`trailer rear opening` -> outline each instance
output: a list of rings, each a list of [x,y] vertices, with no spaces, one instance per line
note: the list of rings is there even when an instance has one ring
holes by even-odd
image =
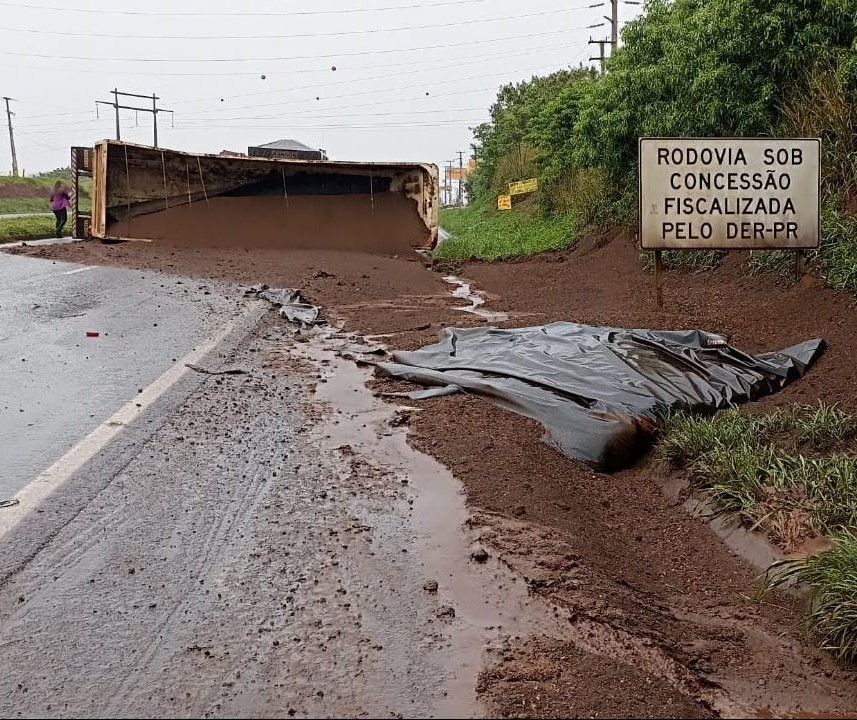
[[[143,240],[178,246],[350,250],[396,255],[434,248],[437,240],[438,187],[437,167],[429,164],[333,162],[239,158],[193,154],[104,140],[90,152],[78,152],[71,165],[81,171],[90,171],[93,177],[93,204],[88,235],[107,240]],[[81,226],[75,217],[74,228]]]

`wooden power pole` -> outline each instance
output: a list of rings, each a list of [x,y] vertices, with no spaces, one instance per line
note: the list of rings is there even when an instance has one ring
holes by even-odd
[[[18,168],[16,150],[14,140],[14,135],[12,121],[12,116],[15,114],[11,112],[9,103],[14,99],[12,98],[4,96],[2,97],[5,102],[9,135],[12,164],[12,177],[18,177]]]

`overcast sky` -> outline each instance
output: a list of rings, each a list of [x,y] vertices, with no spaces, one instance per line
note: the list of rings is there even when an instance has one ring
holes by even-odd
[[[609,37],[609,26],[588,29],[609,14],[609,3],[596,0],[372,0],[366,3],[343,0],[290,1],[162,0],[0,0],[0,95],[12,96],[19,167],[31,173],[69,164],[70,145],[88,145],[115,134],[113,109],[101,105],[97,119],[94,100],[112,100],[112,88],[144,94],[156,92],[163,107],[175,110],[174,129],[169,114],[159,114],[160,146],[197,152],[246,151],[247,146],[292,137],[312,146],[325,148],[332,159],[427,161],[441,164],[471,145],[470,127],[484,120],[499,85],[585,62],[598,48],[586,44],[590,37]],[[122,140],[152,143],[152,114],[121,111]],[[0,141],[0,173],[12,167],[4,120]],[[639,7],[619,3],[622,23],[639,13]],[[126,104],[147,104],[145,100],[125,99]]]

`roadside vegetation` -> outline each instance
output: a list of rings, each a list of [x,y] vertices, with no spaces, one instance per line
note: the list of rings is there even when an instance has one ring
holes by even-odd
[[[732,408],[705,419],[681,413],[671,416],[657,454],[674,468],[686,471],[691,488],[702,493],[715,509],[733,514],[749,527],[762,532],[787,553],[798,553],[797,558],[776,564],[770,571],[769,590],[790,581],[808,584],[812,596],[805,619],[807,632],[819,646],[848,661],[857,661],[857,458],[857,417],[837,407],[821,404],[812,407],[798,406],[754,416]],[[827,538],[832,548],[814,555],[799,556],[807,540]]]
[[[27,216],[19,218],[0,218],[0,244],[4,243],[53,237],[55,233],[55,220],[52,214],[51,216]]]
[[[446,260],[486,259],[492,260],[567,248],[572,244],[577,222],[571,214],[554,215],[549,217],[519,209],[499,213],[479,202],[460,208],[448,208],[441,210],[441,226],[450,233],[450,238],[435,251],[434,257]]]
[[[811,264],[831,287],[857,289],[857,76],[857,0],[649,0],[642,15],[622,28],[622,45],[608,61],[603,75],[587,67],[570,68],[501,88],[490,110],[490,120],[474,128],[474,154],[478,165],[468,181],[469,198],[486,209],[478,218],[484,223],[499,194],[507,192],[508,182],[537,176],[540,187],[532,199],[543,219],[572,213],[578,233],[589,227],[634,227],[637,213],[637,140],[646,136],[782,136],[822,138],[823,241],[821,249],[810,258]],[[793,254],[755,252],[749,262],[751,272],[793,272]],[[665,263],[670,269],[707,270],[720,264],[717,253],[675,253]],[[527,246],[519,246],[519,254],[533,251]]]
[[[39,197],[13,198],[4,198],[0,197],[0,215],[6,214],[27,213],[46,213],[50,212],[50,206],[47,198]],[[3,181],[0,181],[1,186]]]
[[[819,249],[808,253],[808,262],[816,268],[828,286],[837,289],[847,289],[857,294],[857,215],[839,210],[828,205],[822,212],[821,223],[821,241]],[[775,273],[787,278],[793,277],[795,260],[793,252],[773,250],[752,252],[748,262],[749,269],[755,274],[767,272]]]
[[[67,187],[71,187],[71,173],[70,168],[59,168],[33,177],[0,177],[0,214],[33,213],[50,213],[49,199],[54,183],[58,180],[63,181]],[[81,209],[89,210],[91,199],[91,178],[81,178],[81,190],[80,203]]]
[[[674,251],[666,250],[662,254],[663,269],[696,272],[704,272],[718,268],[722,264],[723,252],[715,250],[689,251]],[[642,252],[640,256],[641,266],[648,272],[654,272],[655,266],[653,252]]]

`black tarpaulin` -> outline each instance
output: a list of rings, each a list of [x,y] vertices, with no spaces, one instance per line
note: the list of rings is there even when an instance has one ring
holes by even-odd
[[[559,322],[544,326],[513,329],[480,328],[443,330],[439,343],[411,352],[393,352],[393,362],[378,364],[381,373],[425,386],[436,386],[439,395],[461,390],[482,397],[498,405],[540,421],[547,430],[547,441],[565,454],[611,471],[631,465],[652,443],[660,421],[671,410],[712,411],[773,393],[803,374],[825,348],[823,339],[810,340],[780,351],[752,356],[729,345],[724,337],[698,330],[676,331],[628,330]],[[421,391],[407,395],[416,398],[435,394]]]

